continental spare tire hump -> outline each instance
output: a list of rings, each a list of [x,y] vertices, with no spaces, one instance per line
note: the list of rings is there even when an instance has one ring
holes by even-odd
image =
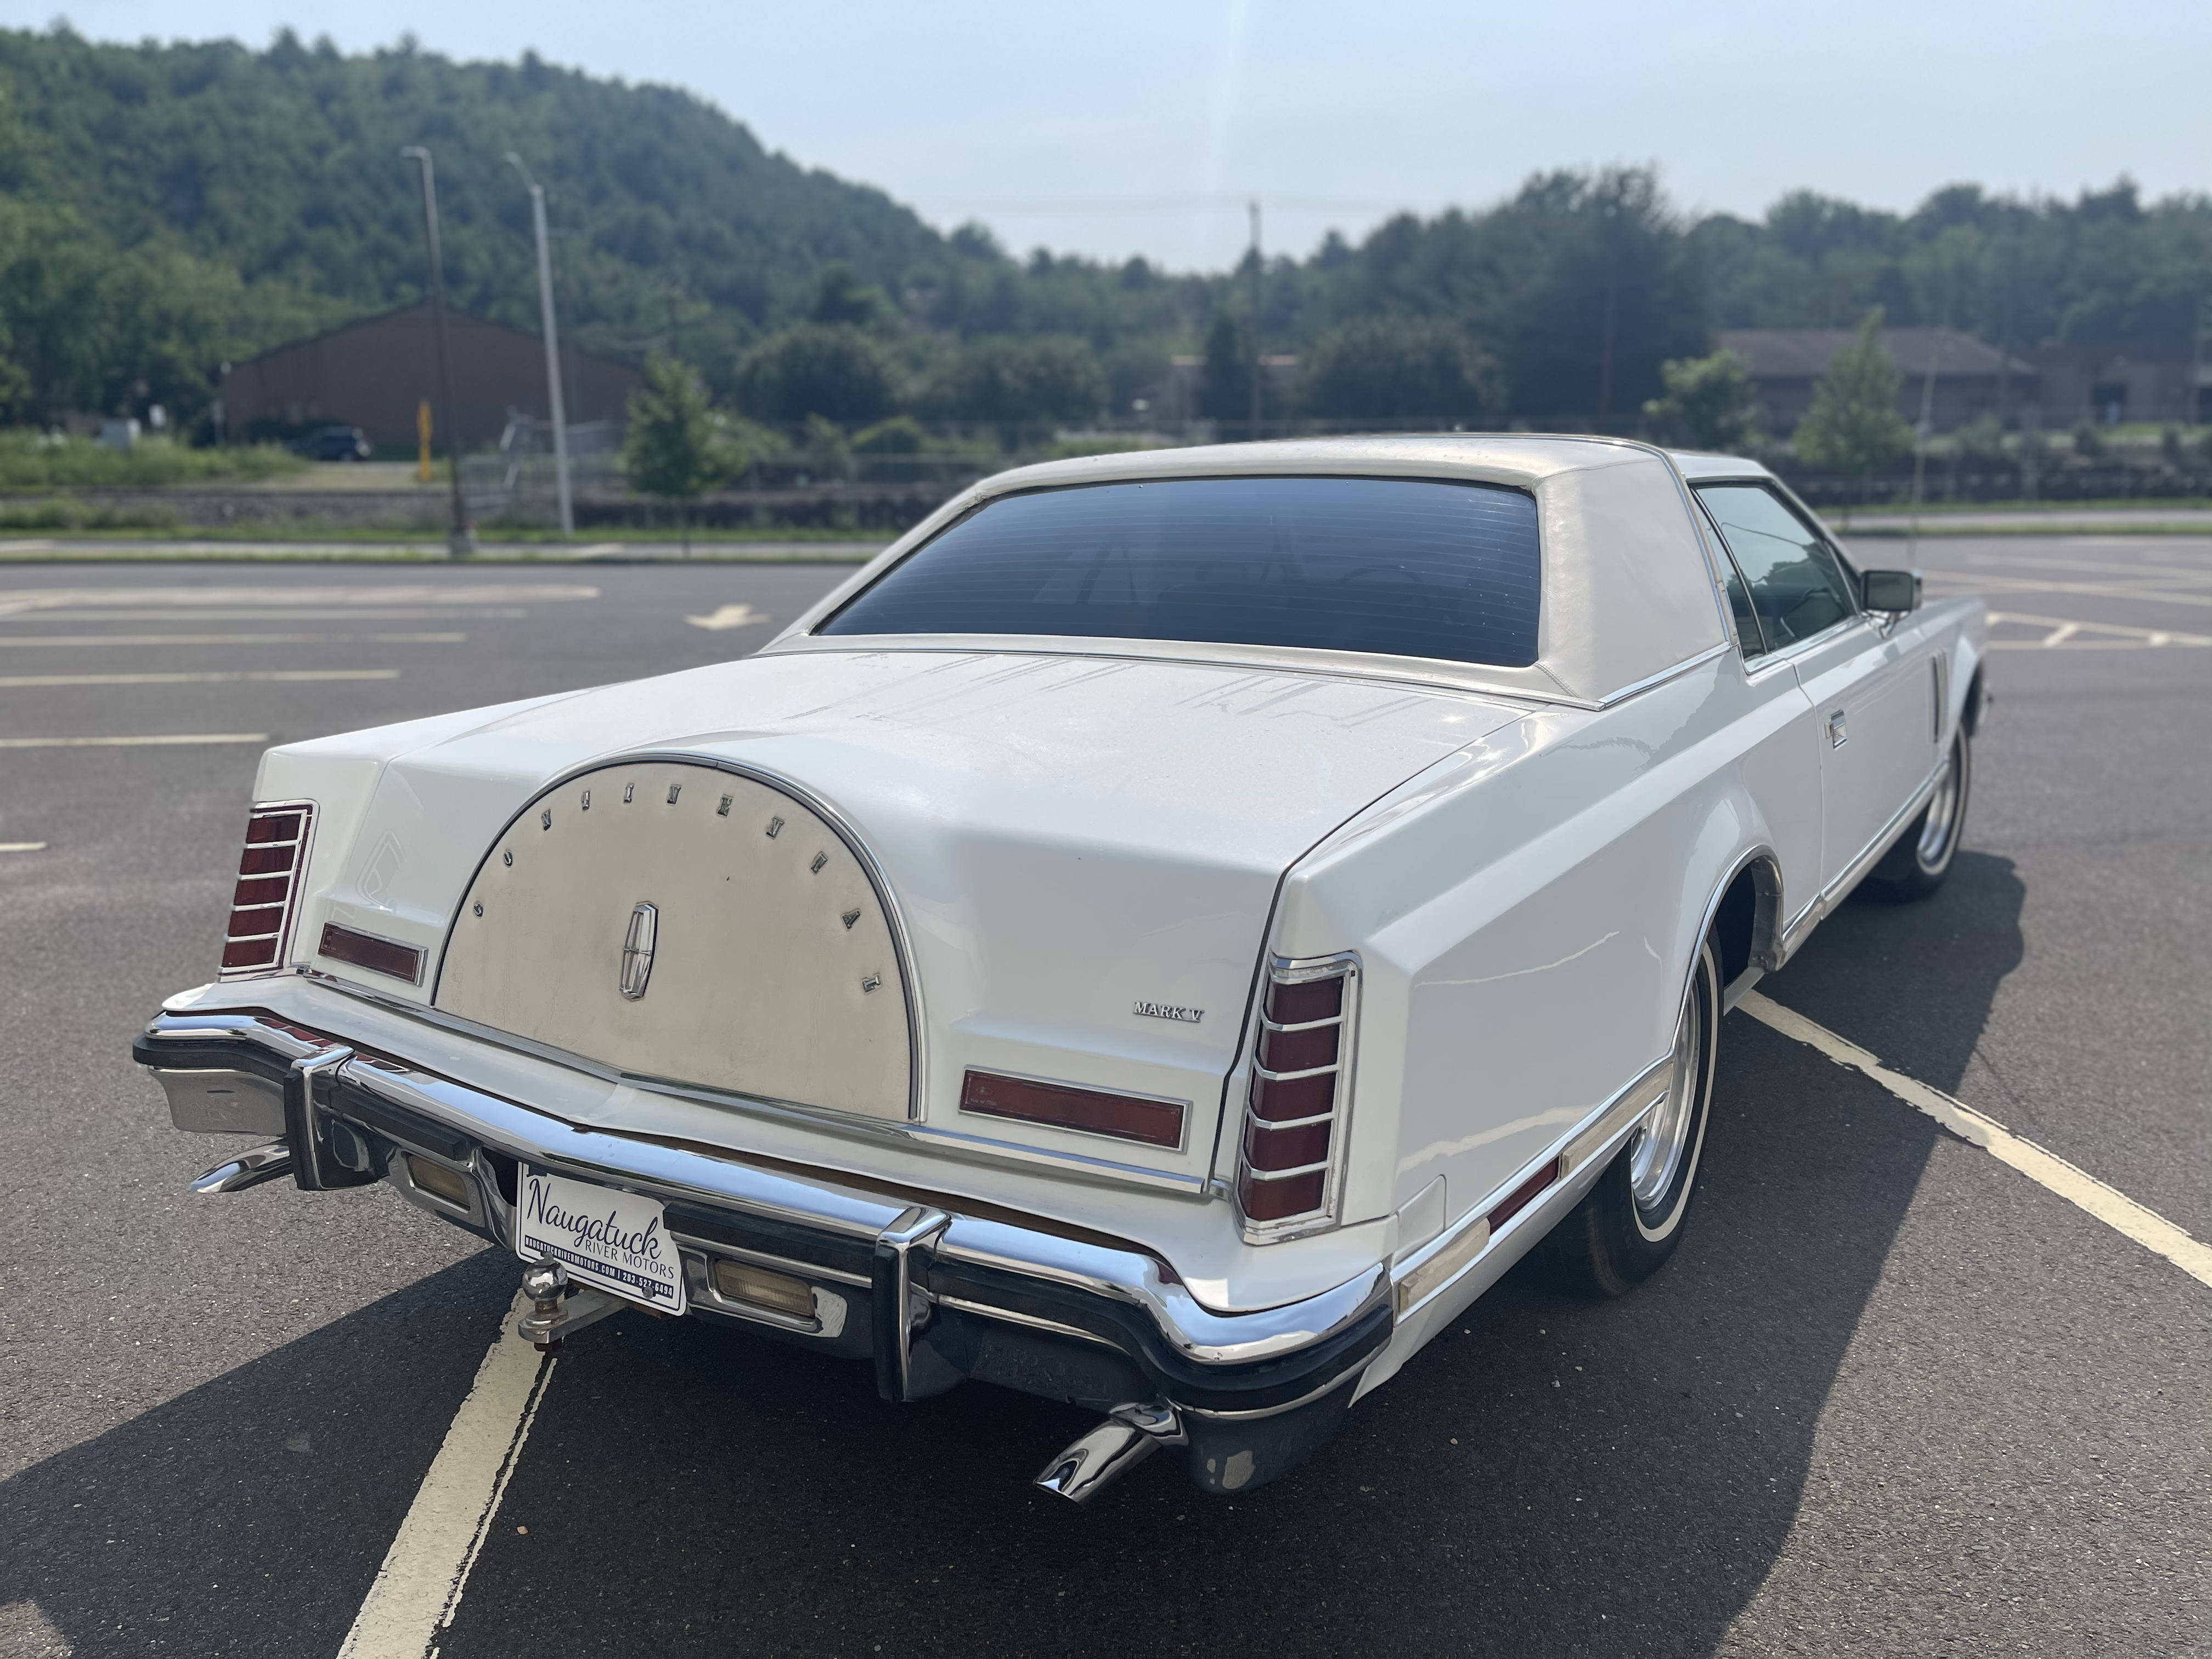
[[[434,1000],[438,1008],[489,1028],[568,1052],[629,1074],[878,1119],[906,1120],[913,1091],[908,989],[890,917],[861,853],[819,812],[786,790],[726,770],[682,762],[635,762],[602,768],[554,787],[517,817],[485,857],[454,920]]]

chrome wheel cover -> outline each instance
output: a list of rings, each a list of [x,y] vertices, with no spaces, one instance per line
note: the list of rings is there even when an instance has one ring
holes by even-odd
[[[1703,1001],[1694,983],[1684,1002],[1671,1060],[1668,1091],[1633,1141],[1629,1156],[1629,1184],[1638,1208],[1649,1215],[1665,1203],[1692,1144],[1703,1085],[1704,1023]]]
[[[1924,814],[1916,848],[1916,856],[1922,868],[1933,872],[1943,863],[1957,825],[1960,800],[1958,752],[1956,743],[1947,754],[1942,771]]]

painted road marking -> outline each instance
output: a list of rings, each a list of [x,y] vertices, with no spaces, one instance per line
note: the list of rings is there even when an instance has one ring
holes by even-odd
[[[1991,572],[1965,572],[1929,569],[1925,579],[1931,584],[1961,584],[1967,591],[2011,593],[2066,593],[2147,603],[2212,607],[2212,592],[2175,592],[2162,587],[2137,586],[2127,584],[2049,580],[2006,575]]]
[[[344,606],[409,605],[445,606],[593,600],[602,596],[598,586],[575,584],[479,584],[471,585],[399,584],[350,586],[301,584],[240,586],[180,586],[0,590],[0,617],[52,609],[145,605],[262,610],[283,605]]]
[[[160,610],[89,611],[66,609],[20,612],[4,619],[13,622],[35,624],[106,623],[118,622],[155,622],[217,625],[237,620],[230,606],[198,608],[179,606]],[[528,618],[533,612],[524,607],[455,607],[395,606],[348,608],[342,619],[349,624],[362,621],[416,621],[435,617],[447,622],[458,617],[514,619]],[[328,623],[335,619],[329,607],[301,606],[254,611],[258,619]]]
[[[368,641],[386,643],[464,643],[469,635],[459,632],[425,632],[422,633],[327,634],[300,634],[100,635],[38,637],[25,635],[0,635],[0,647],[72,647],[227,644],[245,645],[289,643]]]
[[[232,683],[388,680],[398,678],[397,669],[368,669],[365,670],[253,671],[88,675],[48,675],[0,676],[0,688]]]
[[[723,605],[709,616],[688,616],[684,619],[691,625],[711,630],[724,630],[766,623],[770,619],[747,604]]]
[[[1884,1066],[1876,1057],[1809,1019],[1753,990],[1737,1006],[1779,1033],[1814,1047],[1838,1063],[1862,1072],[1904,1102],[1931,1117],[1960,1138],[1979,1146],[2032,1180],[2174,1264],[2201,1282],[2212,1286],[2212,1248],[2087,1172],[1938,1090]]]
[[[48,844],[44,841],[0,842],[0,853],[33,852],[46,849]]]
[[[514,1321],[532,1309],[528,1297],[519,1291],[399,1528],[339,1652],[339,1659],[423,1659],[458,1608],[465,1582],[496,1514],[556,1362],[515,1334]]]
[[[2168,647],[2212,647],[2212,635],[1998,611],[1991,611],[1987,618],[1992,627],[2014,624],[2047,630],[2038,639],[1990,640],[1991,648],[2016,649],[2056,648],[2087,649],[2142,648]]]
[[[0,749],[29,749],[83,746],[128,746],[264,744],[270,739],[267,733],[202,733],[63,738],[0,738]]]

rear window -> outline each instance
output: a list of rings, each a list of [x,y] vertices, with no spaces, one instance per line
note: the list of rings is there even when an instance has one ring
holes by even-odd
[[[1484,484],[1339,477],[1254,477],[1115,483],[1000,497],[940,533],[849,602],[817,631],[827,635],[1001,634],[1123,638],[1332,649],[1521,667],[1536,660],[1540,581],[1535,502],[1525,492]]]

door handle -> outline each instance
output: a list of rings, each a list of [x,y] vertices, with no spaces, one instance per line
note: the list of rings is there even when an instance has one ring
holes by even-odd
[[[1839,708],[1832,712],[1827,718],[1827,729],[1832,748],[1841,748],[1848,740],[1848,736],[1844,710]]]

